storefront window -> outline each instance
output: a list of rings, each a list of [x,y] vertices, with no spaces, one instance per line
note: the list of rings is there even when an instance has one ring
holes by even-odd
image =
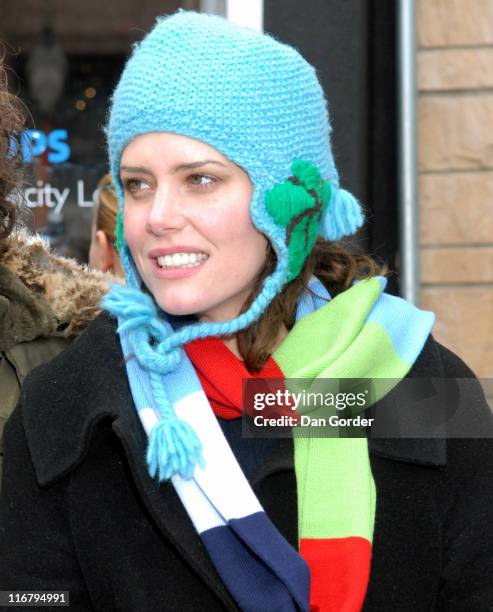
[[[78,54],[65,56],[66,73],[61,94],[48,113],[43,111],[43,100],[35,98],[29,76],[33,69],[30,65],[30,57],[19,57],[13,67],[18,81],[18,90],[32,115],[31,125],[24,133],[24,157],[29,163],[28,183],[25,190],[25,201],[32,213],[31,218],[32,227],[45,236],[60,253],[86,261],[93,211],[93,195],[99,180],[107,171],[107,161],[105,149],[103,127],[109,98],[124,64],[124,55],[84,55]]]

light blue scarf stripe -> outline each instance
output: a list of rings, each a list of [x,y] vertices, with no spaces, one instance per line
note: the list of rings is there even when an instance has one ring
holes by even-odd
[[[421,310],[401,298],[382,293],[368,318],[368,323],[376,323],[383,327],[391,339],[394,349],[401,360],[413,364],[421,350],[435,322],[435,317],[434,313]],[[416,330],[423,330],[418,334]]]
[[[325,287],[318,278],[312,276],[308,284],[308,289],[316,295],[313,295],[306,290],[302,295],[298,302],[296,315],[295,318],[296,322],[297,322],[307,315],[325,305],[331,300],[331,296]]]

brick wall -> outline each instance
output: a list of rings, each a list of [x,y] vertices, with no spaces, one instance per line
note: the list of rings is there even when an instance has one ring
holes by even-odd
[[[436,338],[461,355],[479,376],[493,378],[493,0],[417,0],[418,74],[418,130],[419,144],[421,292],[422,306],[436,312],[438,320],[435,329]]]

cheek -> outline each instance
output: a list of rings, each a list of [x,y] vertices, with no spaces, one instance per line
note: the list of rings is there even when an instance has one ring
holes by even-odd
[[[251,220],[249,210],[249,202],[233,194],[224,199],[219,200],[211,205],[201,210],[195,217],[203,230],[208,232],[212,235],[221,236],[223,239],[228,237],[242,240],[249,237],[252,233],[256,231]]]
[[[258,253],[263,256],[267,242],[265,236],[256,229],[251,220],[249,210],[239,210],[236,215],[232,215],[228,225],[229,229],[229,235],[232,239],[233,244],[241,245],[250,253]],[[241,248],[237,248],[237,249],[241,255]]]
[[[263,267],[267,257],[267,249],[268,241],[266,237],[256,229],[252,223],[248,212],[246,213],[232,215],[228,223],[218,224],[217,228],[223,228],[222,239],[227,247],[227,254],[231,261],[235,261],[237,270],[247,274],[249,270],[255,276]]]

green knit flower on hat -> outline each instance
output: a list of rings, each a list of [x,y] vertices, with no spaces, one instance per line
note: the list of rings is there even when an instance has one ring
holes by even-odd
[[[312,250],[318,234],[320,219],[330,199],[331,187],[329,183],[321,178],[319,170],[311,163],[301,160],[295,160],[291,168],[292,176],[281,183],[276,185],[266,193],[265,200],[266,209],[277,224],[286,227],[286,240],[289,250],[288,281],[294,279],[300,272],[306,258]]]

